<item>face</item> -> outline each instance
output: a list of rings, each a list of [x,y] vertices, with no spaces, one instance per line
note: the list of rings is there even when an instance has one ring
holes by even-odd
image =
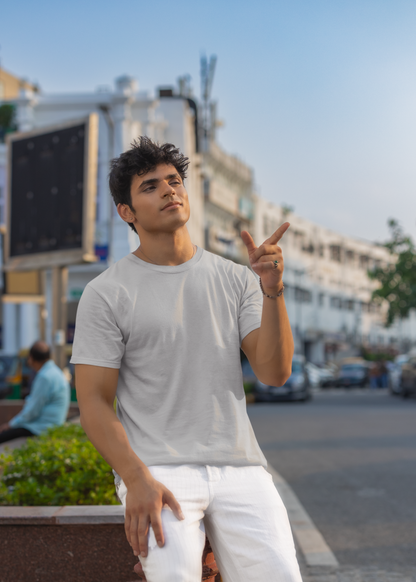
[[[122,219],[128,222],[132,222],[141,237],[144,233],[173,232],[184,226],[189,219],[190,211],[188,197],[181,178],[174,166],[164,164],[156,167],[156,169],[140,176],[133,176],[131,186],[131,198],[134,214],[128,205],[119,204],[117,209]]]

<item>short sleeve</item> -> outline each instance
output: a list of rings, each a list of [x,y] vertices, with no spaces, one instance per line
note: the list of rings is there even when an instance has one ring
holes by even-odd
[[[263,300],[262,294],[258,283],[254,274],[246,266],[246,278],[240,303],[239,318],[239,326],[240,344],[247,335],[252,331],[260,327],[261,323]]]
[[[119,369],[125,348],[122,331],[117,324],[112,310],[106,300],[89,285],[85,289],[79,303],[77,313],[71,363],[76,364],[84,364]]]

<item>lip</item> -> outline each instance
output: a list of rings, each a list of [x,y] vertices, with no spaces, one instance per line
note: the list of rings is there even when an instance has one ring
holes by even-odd
[[[182,203],[178,201],[172,201],[168,203],[161,209],[164,210],[171,207],[177,207],[182,205]]]

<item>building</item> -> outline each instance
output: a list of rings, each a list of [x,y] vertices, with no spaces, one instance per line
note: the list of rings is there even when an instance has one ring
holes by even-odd
[[[380,348],[388,346],[398,349],[406,349],[416,342],[416,313],[387,329],[383,324],[387,309],[371,302],[371,295],[378,283],[369,279],[367,272],[372,267],[390,263],[393,259],[385,248],[370,242],[339,234],[302,218],[284,208],[275,205],[261,198],[256,198],[255,243],[260,244],[276,230],[286,219],[292,224],[280,243],[284,254],[285,266],[285,297],[297,352],[305,355],[308,360],[318,363],[343,355],[356,355],[358,347],[364,345]]]
[[[97,263],[69,267],[68,286],[68,314],[69,334],[73,328],[78,301],[87,283],[115,261],[137,248],[139,241],[137,236],[118,216],[108,188],[108,172],[110,160],[128,148],[133,140],[142,134],[158,141],[174,143],[191,161],[186,185],[189,194],[192,213],[188,226],[193,241],[200,246],[204,246],[204,203],[201,174],[201,158],[198,148],[197,104],[188,96],[161,91],[156,98],[139,90],[136,81],[126,75],[116,80],[114,89],[104,89],[91,93],[49,95],[35,92],[29,88],[23,88],[14,102],[17,128],[22,131],[52,126],[67,121],[76,121],[95,111],[99,116],[99,132],[97,188],[96,237]],[[19,304],[3,303],[3,350],[7,353],[13,353],[27,346],[39,336],[39,310],[37,305],[26,303]],[[46,309],[41,310],[46,317],[46,340],[51,342],[51,320],[47,314],[51,313],[51,274],[46,272]],[[6,184],[6,145],[0,142],[0,189],[4,199]]]

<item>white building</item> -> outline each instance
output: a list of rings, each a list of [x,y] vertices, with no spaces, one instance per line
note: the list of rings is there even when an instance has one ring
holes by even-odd
[[[255,241],[259,245],[268,237],[286,220],[292,224],[280,243],[284,254],[285,268],[286,302],[298,353],[304,353],[312,362],[321,363],[342,353],[353,355],[354,346],[369,345],[381,348],[387,345],[404,348],[416,342],[416,314],[412,313],[409,318],[388,328],[383,327],[386,311],[370,301],[372,292],[378,284],[367,277],[367,270],[374,266],[390,263],[392,258],[385,248],[366,241],[344,236],[302,218],[261,198],[256,198]]]
[[[109,161],[127,149],[135,138],[143,134],[160,142],[173,142],[191,161],[186,184],[192,210],[188,227],[193,241],[200,246],[204,246],[204,204],[201,175],[201,157],[198,151],[198,139],[197,108],[195,103],[189,96],[173,95],[171,91],[160,91],[160,97],[155,98],[144,92],[140,92],[134,79],[124,75],[116,80],[115,89],[82,94],[67,94],[49,95],[37,94],[24,89],[16,101],[18,127],[21,132],[83,118],[93,112],[99,114],[99,133],[97,189],[96,238],[97,253],[103,259],[96,263],[69,267],[68,284],[68,321],[70,325],[74,323],[77,303],[87,283],[111,264],[135,249],[139,243],[138,237],[118,216],[108,188]],[[15,304],[5,303],[3,307],[3,349],[5,353],[14,353],[33,342],[39,335],[38,305],[29,304]],[[6,144],[0,144],[0,208],[4,209],[4,199],[6,188]],[[46,311],[51,313],[50,278],[47,273],[46,295],[47,301]],[[47,317],[46,339],[51,343],[51,320]]]

